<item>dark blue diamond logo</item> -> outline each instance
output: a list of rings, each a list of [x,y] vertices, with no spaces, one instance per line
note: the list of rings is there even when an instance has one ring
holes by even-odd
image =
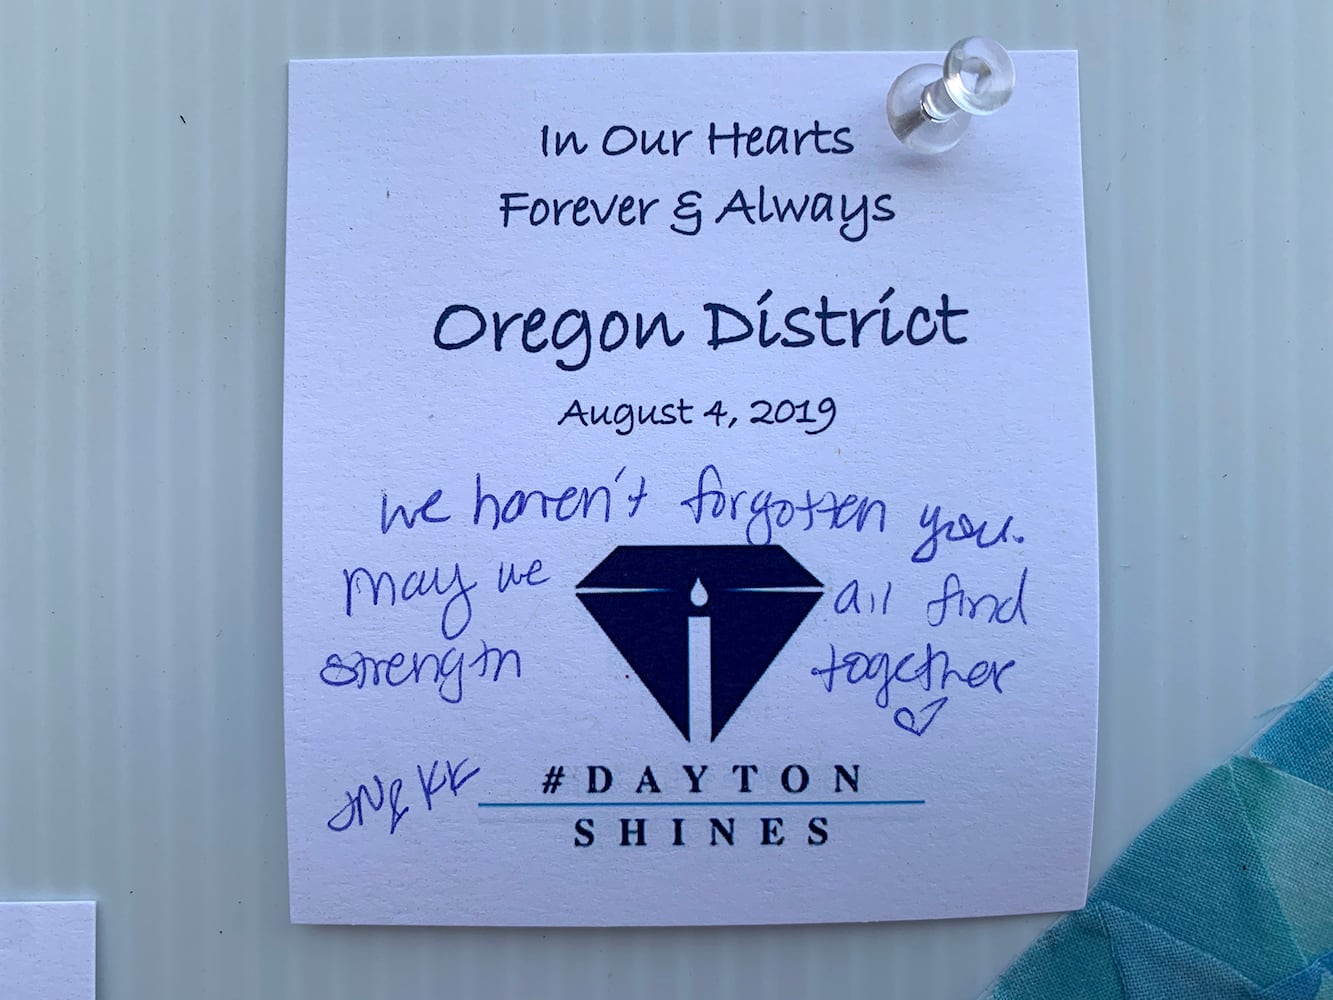
[[[690,739],[690,674],[703,666],[690,660],[690,619],[707,620],[711,739],[715,740],[823,594],[822,584],[781,546],[619,546],[578,584],[576,595],[684,737]]]

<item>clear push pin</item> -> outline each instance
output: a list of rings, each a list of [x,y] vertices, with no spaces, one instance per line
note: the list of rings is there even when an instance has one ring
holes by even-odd
[[[1011,97],[1015,84],[1015,71],[1008,53],[999,43],[984,37],[975,36],[959,40],[947,53],[942,70],[929,64],[921,64],[908,69],[895,80],[887,95],[886,110],[890,127],[899,140],[914,151],[933,154],[949,150],[957,145],[974,115],[989,115],[1001,108]]]

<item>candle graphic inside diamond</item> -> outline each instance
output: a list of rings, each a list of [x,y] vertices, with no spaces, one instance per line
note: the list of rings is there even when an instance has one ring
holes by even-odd
[[[683,736],[716,739],[822,595],[822,584],[780,546],[619,546],[578,584],[576,595]]]

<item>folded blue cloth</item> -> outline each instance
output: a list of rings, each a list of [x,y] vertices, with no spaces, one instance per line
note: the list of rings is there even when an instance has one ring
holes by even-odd
[[[1333,1000],[1333,677],[1331,673],[1265,732],[1246,755],[1236,756],[1192,786],[1138,836],[1091,892],[1087,907],[1058,921],[998,979],[986,996],[994,1000]]]

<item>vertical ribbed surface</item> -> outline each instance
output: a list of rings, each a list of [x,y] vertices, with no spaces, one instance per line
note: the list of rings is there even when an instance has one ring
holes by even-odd
[[[944,48],[962,34],[989,33],[1013,47],[1080,49],[1103,560],[1102,710],[1095,869],[1100,871],[1149,818],[1333,662],[1333,352],[1333,101],[1311,53],[1333,36],[1333,7],[1324,0],[1258,5],[1235,1],[1085,3],[688,0],[478,0],[466,3],[249,0],[196,4],[156,0],[5,0],[0,30],[0,898],[97,898],[101,1000],[201,998],[854,996],[962,998],[974,995],[1046,922],[1041,918],[862,927],[578,932],[290,927],[287,920],[280,660],[280,437],[286,62],[291,57],[578,50]],[[887,842],[886,867],[913,846]]]

